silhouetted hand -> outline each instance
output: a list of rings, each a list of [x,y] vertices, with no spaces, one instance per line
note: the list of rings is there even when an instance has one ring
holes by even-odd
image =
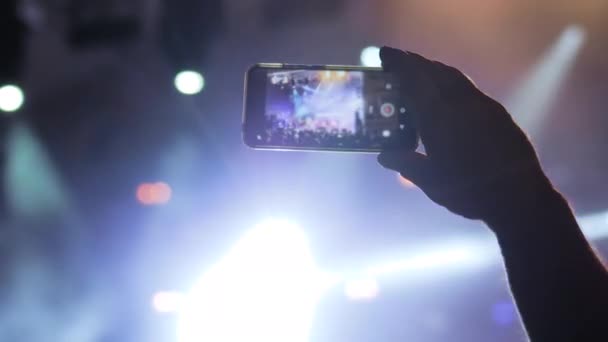
[[[379,163],[385,167],[396,171],[422,189],[432,200],[453,212],[469,218],[490,221],[494,218],[500,218],[534,206],[541,195],[553,192],[553,188],[543,172],[531,143],[503,106],[479,90],[470,79],[457,69],[412,53],[384,47],[380,53],[384,70],[400,75],[404,97],[417,128],[426,154],[408,150],[397,150],[385,151],[378,156]]]

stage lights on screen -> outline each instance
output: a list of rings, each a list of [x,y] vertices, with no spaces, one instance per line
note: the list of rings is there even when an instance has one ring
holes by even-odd
[[[369,46],[362,49],[360,57],[360,61],[363,66],[372,67],[381,67],[382,63],[379,54],[380,48],[373,46]]]
[[[0,87],[0,110],[4,112],[14,112],[20,109],[24,103],[25,97],[22,89],[18,86],[9,84]]]
[[[205,80],[202,74],[196,71],[190,70],[185,70],[178,73],[175,77],[174,84],[177,90],[181,93],[185,95],[194,95],[200,93],[204,88],[205,84]]]

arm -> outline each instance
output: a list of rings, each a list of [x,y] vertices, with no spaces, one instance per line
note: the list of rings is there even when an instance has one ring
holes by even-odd
[[[527,331],[532,341],[608,341],[608,274],[582,234],[566,201],[553,187],[543,172],[533,147],[526,136],[514,122],[504,107],[483,93],[464,75],[456,69],[414,54],[383,47],[381,54],[384,69],[402,76],[402,94],[411,105],[410,109],[427,154],[404,150],[382,152],[378,161],[385,167],[399,172],[418,186],[434,201],[455,213],[468,218],[483,220],[495,234],[501,248],[512,292]]]
[[[503,255],[511,290],[531,341],[608,341],[608,274],[594,253],[581,232],[567,203],[560,194],[555,191],[539,192],[538,201],[543,204],[522,209],[509,218],[491,219],[485,220],[493,230],[501,232],[497,237]]]

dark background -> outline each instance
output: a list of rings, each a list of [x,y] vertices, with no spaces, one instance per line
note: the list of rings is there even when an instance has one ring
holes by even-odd
[[[185,291],[230,248],[242,233],[268,217],[283,217],[298,223],[308,234],[318,268],[333,271],[358,269],[373,260],[460,239],[481,239],[488,242],[490,265],[465,271],[437,268],[432,278],[409,272],[380,279],[380,295],[372,301],[349,301],[337,287],[321,301],[313,329],[313,341],[524,341],[524,332],[516,319],[493,237],[477,223],[458,218],[430,202],[418,189],[402,186],[394,175],[377,166],[373,155],[249,151],[242,143],[240,129],[244,72],[250,64],[263,61],[315,64],[358,64],[361,49],[369,45],[390,45],[414,51],[461,68],[483,89],[511,108],[520,108],[510,101],[567,28],[576,25],[587,38],[569,68],[564,76],[544,111],[535,114],[540,127],[526,127],[539,152],[544,168],[581,217],[591,218],[597,231],[608,228],[608,180],[606,95],[608,88],[608,2],[601,0],[563,1],[508,1],[288,0],[222,1],[166,0],[99,1],[87,0],[11,0],[0,4],[0,82],[21,84],[27,97],[22,109],[12,114],[0,113],[2,195],[0,217],[0,341],[174,341],[175,315],[155,313],[150,304],[154,292],[161,290]],[[135,196],[139,183],[165,181],[173,189],[170,201],[163,205],[143,206]],[[185,68],[199,70],[207,82],[201,94],[185,97],[173,87],[174,73]],[[593,242],[601,253],[608,253],[601,232]],[[527,112],[514,112],[517,121],[528,122]]]

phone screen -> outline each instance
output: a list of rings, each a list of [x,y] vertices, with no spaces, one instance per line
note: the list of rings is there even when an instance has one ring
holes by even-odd
[[[355,150],[379,151],[391,144],[400,144],[409,133],[408,110],[399,95],[399,85],[391,74],[378,70],[317,70],[296,69],[292,70],[267,71],[265,79],[265,96],[263,108],[263,121],[255,133],[256,146],[261,147],[271,147],[305,149]]]

